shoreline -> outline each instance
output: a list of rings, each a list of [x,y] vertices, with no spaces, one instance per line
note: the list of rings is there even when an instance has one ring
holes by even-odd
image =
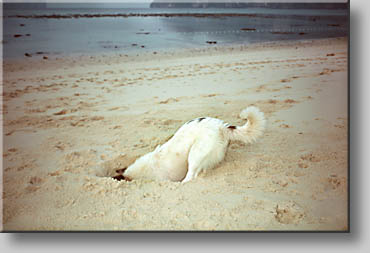
[[[46,60],[65,58],[73,58],[77,59],[83,57],[110,57],[114,56],[121,57],[129,57],[133,60],[135,60],[131,58],[146,57],[150,55],[155,56],[159,53],[166,55],[170,54],[174,55],[192,53],[212,53],[213,50],[218,52],[216,53],[221,53],[224,51],[230,51],[224,53],[232,53],[233,49],[242,50],[262,47],[277,46],[283,46],[298,43],[312,43],[315,41],[329,41],[337,39],[339,40],[346,39],[348,40],[348,36],[340,36],[342,37],[304,39],[306,38],[298,39],[274,40],[261,42],[239,43],[223,45],[215,44],[211,46],[213,41],[207,42],[203,46],[182,48],[175,48],[177,47],[163,49],[163,48],[154,49],[140,48],[137,44],[137,48],[126,51],[119,51],[117,52],[113,51],[101,53],[96,51],[87,53],[64,53],[60,52],[54,53],[40,51],[34,52],[29,50],[24,52],[24,56],[13,56],[5,58],[3,57],[3,61],[17,61],[32,60],[36,58],[38,60],[46,56]]]
[[[45,60],[32,58],[12,61],[4,61],[3,132],[4,231],[23,230],[195,230],[298,231],[348,231],[348,198],[347,186],[348,174],[347,49],[348,38],[318,40],[279,42],[242,47],[208,49],[203,51],[186,50],[163,54],[143,54],[138,57],[100,56],[79,56]],[[251,145],[231,143],[224,161],[214,169],[203,174],[187,184],[138,180],[127,182],[110,179],[116,169],[127,166],[137,158],[160,145],[184,123],[194,118],[204,116],[216,117],[237,126],[245,123],[236,115],[248,105],[255,105],[264,112],[267,119],[267,129],[259,141]]]
[[[281,47],[286,48],[296,44],[302,46],[319,43],[329,44],[339,40],[339,41],[348,40],[348,36],[343,37],[327,38],[307,39],[285,40],[281,40],[251,43],[247,44],[241,44],[239,43],[227,45],[204,45],[203,47],[185,48],[172,48],[152,50],[145,49],[131,52],[106,52],[102,53],[98,52],[92,53],[64,53],[50,54],[47,52],[33,53],[32,57],[15,57],[3,58],[3,65],[12,64],[22,64],[24,61],[27,64],[38,62],[51,63],[59,60],[68,59],[74,61],[80,60],[85,61],[92,57],[97,58],[106,58],[115,59],[124,58],[130,62],[139,62],[146,61],[147,57],[162,58],[175,58],[193,55],[202,55],[207,56],[213,53],[222,55],[229,54],[236,54],[240,52],[256,50],[262,50],[265,48]],[[47,60],[42,59],[43,56],[48,56]]]

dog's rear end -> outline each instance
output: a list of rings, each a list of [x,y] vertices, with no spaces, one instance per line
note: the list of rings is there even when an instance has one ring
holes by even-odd
[[[188,170],[183,182],[187,182],[197,177],[198,174],[203,170],[211,169],[224,159],[230,141],[241,141],[245,143],[253,143],[257,138],[261,136],[265,127],[265,120],[264,115],[257,107],[249,107],[241,111],[239,117],[248,121],[242,126],[234,126],[217,119],[212,119],[212,124],[215,125],[215,124],[219,125],[218,132],[220,133],[210,141],[204,141],[207,137],[202,138],[193,145],[192,149],[189,153],[188,162]]]

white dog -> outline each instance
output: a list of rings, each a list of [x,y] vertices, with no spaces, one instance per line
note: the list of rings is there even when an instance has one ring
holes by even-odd
[[[173,137],[164,144],[156,147],[155,150],[139,158],[125,170],[120,170],[122,174],[113,178],[120,180],[123,179],[129,180],[139,178],[188,182],[196,177],[201,171],[213,168],[224,159],[228,147],[230,142],[236,140],[246,143],[251,143],[255,141],[257,137],[261,136],[265,126],[265,121],[264,114],[255,107],[248,107],[240,112],[240,117],[248,121],[242,126],[233,126],[215,118],[203,117],[192,120],[186,123],[177,131]]]

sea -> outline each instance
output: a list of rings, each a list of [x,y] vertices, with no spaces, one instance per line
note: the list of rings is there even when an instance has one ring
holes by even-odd
[[[320,9],[252,8],[161,8],[113,6],[106,5],[97,7],[91,4],[80,4],[64,6],[56,4],[44,6],[6,3],[3,7],[3,36],[2,40],[3,50],[3,58],[17,58],[47,55],[51,57],[61,55],[122,54],[138,54],[142,52],[155,52],[168,50],[185,49],[246,44],[274,41],[331,38],[349,36],[349,23],[348,9]]]

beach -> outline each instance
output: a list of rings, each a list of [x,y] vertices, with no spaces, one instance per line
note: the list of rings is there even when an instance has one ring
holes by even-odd
[[[247,45],[212,46],[208,48],[159,51],[127,55],[123,54],[55,55],[46,57],[42,54],[22,59],[5,59],[3,66],[3,230],[80,230],[128,231],[139,230],[208,230],[244,231],[329,230],[344,231],[348,229],[348,128],[347,37],[339,38],[259,43]],[[238,117],[241,110],[253,104],[266,114],[267,124],[264,134],[256,143],[248,145],[236,142],[230,145],[225,160],[214,169],[201,174],[193,181],[183,184],[179,182],[159,182],[147,180],[118,181],[111,178],[117,169],[123,168],[164,142],[184,123],[197,117],[215,117],[236,126],[246,123]]]

